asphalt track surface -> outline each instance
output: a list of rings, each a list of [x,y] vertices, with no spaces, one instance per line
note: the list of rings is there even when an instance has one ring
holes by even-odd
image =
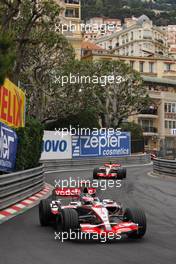
[[[147,216],[148,224],[147,232],[144,238],[140,241],[125,239],[111,243],[86,242],[67,241],[62,243],[54,239],[54,232],[52,228],[48,227],[46,228],[40,227],[38,217],[38,208],[34,207],[25,213],[17,216],[9,221],[0,225],[0,264],[54,264],[58,263],[65,264],[85,264],[89,263],[96,264],[137,264],[141,263],[152,264],[176,264],[176,179],[172,178],[167,179],[150,177],[146,174],[153,169],[151,166],[145,166],[143,167],[136,167],[128,168],[128,179],[123,184],[122,189],[112,189],[101,192],[101,196],[120,200],[124,205],[139,206],[144,208]],[[63,178],[68,176],[84,178],[90,178],[92,175],[92,170],[87,171],[73,171],[70,173],[63,173],[61,174],[55,173],[47,175],[46,181],[52,184],[58,176]]]

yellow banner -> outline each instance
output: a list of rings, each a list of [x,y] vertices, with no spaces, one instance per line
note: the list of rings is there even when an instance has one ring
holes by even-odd
[[[0,86],[0,122],[1,122],[9,126],[17,128],[20,127],[24,127],[25,125],[25,93],[8,79],[6,79],[3,86]]]

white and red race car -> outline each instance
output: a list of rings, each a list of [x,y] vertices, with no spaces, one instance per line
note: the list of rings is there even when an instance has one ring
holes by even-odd
[[[88,191],[81,193],[80,188],[57,188],[53,191],[54,199],[51,197],[40,201],[39,208],[39,214],[40,222],[41,226],[47,226],[53,223],[59,232],[67,232],[71,230],[78,233],[89,234],[107,235],[110,233],[114,235],[114,238],[118,236],[126,235],[130,238],[142,238],[146,231],[146,217],[144,212],[142,209],[134,208],[127,208],[124,210],[121,204],[109,199],[105,199],[101,200],[95,196],[95,189],[91,188],[86,188]],[[61,195],[62,197],[73,198],[67,205],[62,205],[60,199]]]
[[[110,163],[105,163],[104,166],[98,168],[94,168],[93,173],[93,179],[109,178],[122,179],[126,178],[126,169],[121,166],[121,164],[117,164],[109,162]]]
[[[155,153],[151,153],[151,160],[153,160],[157,158],[157,155]]]

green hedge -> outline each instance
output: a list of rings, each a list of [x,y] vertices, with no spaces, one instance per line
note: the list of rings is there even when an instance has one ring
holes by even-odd
[[[144,152],[144,140],[143,133],[142,129],[140,125],[133,122],[129,122],[121,124],[121,128],[123,132],[124,131],[131,132],[131,149],[132,153],[139,153]]]
[[[122,131],[132,132],[131,133],[132,140],[143,140],[143,133],[142,129],[140,125],[133,122],[125,122],[127,123],[122,123],[120,127],[121,127]]]
[[[100,126],[98,122],[98,118],[95,112],[91,109],[86,109],[76,115],[71,115],[64,119],[59,119],[56,121],[46,124],[45,125],[45,130],[52,130],[64,128],[70,128],[70,126],[74,127],[75,128],[91,128],[89,129],[96,128],[100,128]]]
[[[27,118],[25,128],[20,128],[15,130],[18,136],[18,146],[17,150],[16,167],[16,171],[28,169],[38,166],[40,157],[41,155],[42,147],[43,131],[43,127],[40,122],[35,119],[31,118]]]

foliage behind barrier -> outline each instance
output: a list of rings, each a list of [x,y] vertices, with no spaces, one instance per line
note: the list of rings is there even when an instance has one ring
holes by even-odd
[[[20,128],[16,130],[18,137],[19,142],[18,143],[17,155],[16,164],[16,170],[18,171],[36,167],[38,164],[41,155],[42,147],[43,131],[43,127],[40,122],[35,119],[31,118],[27,118],[25,128]]]
[[[143,153],[144,151],[144,139],[142,129],[140,125],[133,122],[126,122],[128,123],[124,123],[121,125],[122,131],[130,131],[131,133],[131,152],[134,153]]]

